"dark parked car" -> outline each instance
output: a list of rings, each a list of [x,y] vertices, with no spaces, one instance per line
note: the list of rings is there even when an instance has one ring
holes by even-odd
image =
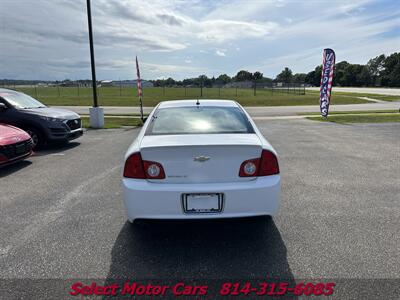
[[[33,144],[32,140],[28,133],[18,128],[8,125],[0,123],[0,168],[4,166],[24,159],[28,157],[32,154],[32,150]]]
[[[30,96],[23,93],[12,90],[0,88],[0,122],[12,125],[20,128],[29,133],[32,138],[35,147],[40,147],[45,143],[50,141],[61,142],[65,142],[80,137],[83,133],[80,116],[74,112],[68,110],[52,108],[46,106]]]

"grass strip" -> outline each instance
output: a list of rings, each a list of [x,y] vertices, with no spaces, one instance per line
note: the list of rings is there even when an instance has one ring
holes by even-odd
[[[316,117],[305,117],[308,119],[313,121],[330,122],[341,124],[358,123],[385,123],[400,122],[400,114],[398,113],[388,114],[379,113],[375,114],[369,114],[361,115],[363,114],[355,115],[347,115],[333,116],[329,116],[326,118],[320,116]]]
[[[120,128],[126,126],[131,126],[135,127],[140,126],[142,125],[142,121],[139,118],[127,117],[122,118],[118,117],[105,117],[105,121],[104,128],[107,129]],[[82,117],[82,126],[85,128],[90,128],[90,124],[89,117]]]

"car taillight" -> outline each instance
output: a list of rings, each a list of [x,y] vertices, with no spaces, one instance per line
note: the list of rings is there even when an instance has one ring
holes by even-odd
[[[138,152],[133,154],[128,157],[125,163],[123,176],[129,178],[146,179],[146,176],[144,172],[143,166],[143,162],[141,156],[142,155]]]
[[[268,176],[269,175],[279,174],[279,167],[278,163],[277,158],[274,153],[267,150],[263,150],[260,158],[253,159],[247,160],[242,163],[240,167],[239,176],[242,177]]]
[[[262,153],[259,167],[258,176],[266,176],[270,175],[279,174],[279,166],[277,158],[275,154],[267,150],[263,150]]]
[[[240,168],[239,175],[241,177],[250,177],[257,176],[258,172],[259,164],[260,159],[256,158],[258,159],[253,159],[247,160],[242,163]]]
[[[143,163],[147,178],[150,179],[163,179],[165,178],[165,174],[162,165],[156,162],[150,161],[144,161]]]
[[[124,169],[123,176],[127,178],[146,179],[161,179],[165,178],[165,174],[162,165],[156,162],[143,160],[140,153],[136,152],[128,157],[125,163]]]

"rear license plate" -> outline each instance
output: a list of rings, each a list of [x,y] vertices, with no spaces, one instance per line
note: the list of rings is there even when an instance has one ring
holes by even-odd
[[[218,193],[201,193],[199,194],[183,194],[183,208],[185,213],[218,213],[222,211],[223,205],[223,195]]]
[[[24,144],[20,145],[17,145],[16,148],[16,154],[19,155],[17,154],[22,154],[26,152],[26,148]]]

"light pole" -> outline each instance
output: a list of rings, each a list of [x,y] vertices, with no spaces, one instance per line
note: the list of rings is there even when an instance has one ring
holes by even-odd
[[[92,24],[91,11],[91,7],[90,0],[87,0],[87,10],[88,20],[89,42],[90,47],[91,67],[92,78],[93,98],[93,106],[90,110],[90,126],[93,128],[104,128],[104,113],[102,108],[98,107],[97,94],[97,85],[95,67],[94,49],[93,38]]]

